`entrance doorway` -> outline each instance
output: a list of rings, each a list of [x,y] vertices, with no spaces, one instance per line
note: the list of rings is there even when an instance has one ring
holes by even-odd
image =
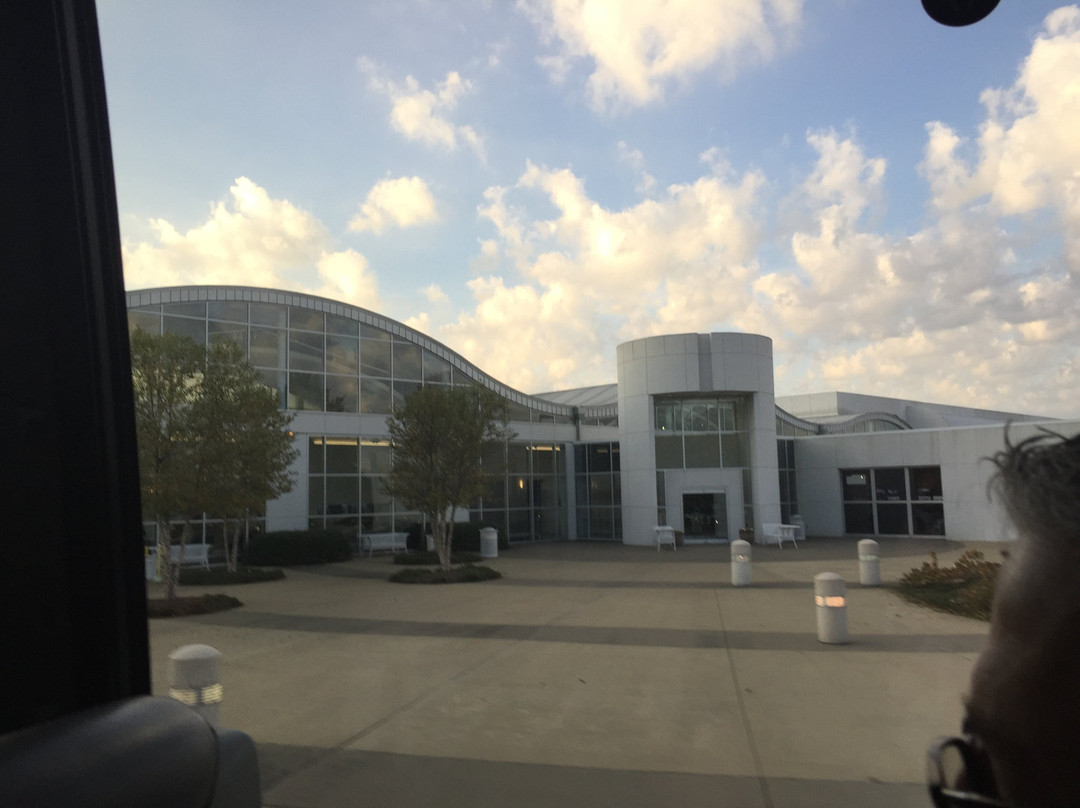
[[[726,492],[683,494],[683,504],[684,534],[687,539],[720,540],[728,540],[728,526]]]

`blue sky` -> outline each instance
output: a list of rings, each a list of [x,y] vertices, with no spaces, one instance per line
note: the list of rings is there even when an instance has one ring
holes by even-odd
[[[724,0],[720,2],[525,0],[518,2],[192,2],[169,4],[98,0],[128,288],[195,283],[263,285],[316,293],[375,310],[429,333],[512,386],[534,392],[614,381],[616,343],[648,334],[736,330],[773,337],[779,395],[833,389],[1066,416],[1080,414],[1080,137],[1080,8],[1035,0],[1005,0],[989,18],[967,29],[947,29],[930,21],[917,0]]]

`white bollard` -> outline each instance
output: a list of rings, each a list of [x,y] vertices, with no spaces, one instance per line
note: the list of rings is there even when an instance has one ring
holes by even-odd
[[[731,542],[730,548],[731,560],[731,579],[732,585],[738,587],[751,585],[751,569],[752,549],[750,543],[740,538]]]
[[[864,586],[880,586],[881,582],[879,547],[879,542],[869,539],[863,539],[858,542],[859,569],[860,573],[860,584]]]
[[[849,642],[846,607],[846,585],[841,576],[835,573],[826,572],[815,575],[814,584],[818,638],[819,642],[830,644],[844,644]]]
[[[193,644],[174,649],[168,656],[169,696],[187,705],[214,726],[218,726],[220,704],[223,696],[220,673],[222,653],[209,645]]]
[[[432,534],[426,534],[426,546],[427,552],[435,552],[435,548],[434,539]]]
[[[480,529],[481,555],[484,558],[498,558],[498,544],[497,529],[490,527],[486,527]]]

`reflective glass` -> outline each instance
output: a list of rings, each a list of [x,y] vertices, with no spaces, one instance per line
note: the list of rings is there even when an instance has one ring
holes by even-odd
[[[940,467],[910,468],[911,482],[911,499],[924,501],[931,500],[940,500],[942,496],[942,487]]]
[[[362,512],[380,513],[392,511],[392,499],[385,489],[386,477],[379,475],[362,475],[361,480],[361,502]]]
[[[326,372],[345,375],[357,375],[359,371],[359,338],[329,334],[326,338]]]
[[[494,508],[504,508],[506,504],[506,477],[500,474],[498,475],[488,475],[488,484],[482,497],[483,505],[485,512]]]
[[[532,456],[532,466],[534,474],[553,474],[555,470],[555,454],[554,447],[549,445],[535,445],[530,448]]]
[[[320,333],[299,333],[290,331],[289,340],[289,370],[315,371],[320,372],[324,370],[324,336]]]
[[[867,534],[871,535],[875,534],[874,527],[872,505],[868,503],[861,503],[857,504],[845,503],[844,508],[845,532],[849,534]]]
[[[179,315],[188,317],[205,318],[206,314],[206,302],[179,302],[177,303],[169,303],[163,304],[163,313],[168,314]]]
[[[655,430],[673,432],[681,429],[681,422],[677,419],[677,415],[680,411],[675,403],[669,402],[658,402],[655,407]]]
[[[721,433],[721,450],[723,466],[727,468],[750,467],[748,434],[744,432]]]
[[[358,460],[359,442],[356,438],[336,437],[327,437],[325,446],[326,458],[326,473],[331,474],[355,474],[359,471]]]
[[[354,376],[340,376],[326,375],[326,411],[331,412],[340,412],[357,413],[359,408],[358,379]]]
[[[924,503],[918,502],[911,505],[912,531],[914,535],[930,535],[941,536],[945,535],[945,529],[943,509],[943,505],[939,503]]]
[[[308,513],[311,515],[323,515],[324,511],[323,506],[323,496],[324,478],[320,476],[311,476],[308,483],[309,497],[309,508]]]
[[[335,315],[326,314],[326,333],[348,336],[356,336],[358,332],[358,323],[353,320]]]
[[[286,318],[287,313],[284,307],[276,304],[260,303],[253,302],[249,304],[249,310],[250,322],[254,324],[281,327],[285,327],[287,323]]]
[[[360,388],[361,398],[360,413],[389,414],[391,410],[391,402],[390,381],[382,379],[362,378]]]
[[[371,325],[360,323],[360,336],[364,339],[388,341],[392,338],[389,332]]]
[[[528,452],[524,444],[515,443],[507,444],[507,472],[511,474],[528,474],[530,470]]]
[[[360,359],[361,375],[366,376],[389,378],[391,365],[391,343],[387,341],[364,339],[360,341]]]
[[[139,328],[151,335],[156,335],[160,333],[161,323],[161,318],[159,314],[135,310],[128,310],[128,318],[129,330],[133,330]]]
[[[716,434],[697,435],[691,434],[686,435],[684,440],[685,456],[685,468],[719,468],[721,460],[720,443]],[[727,461],[727,455],[725,452],[725,465],[729,465]],[[731,436],[722,435],[725,440]]]
[[[843,500],[848,501],[865,501],[871,499],[870,484],[870,476],[868,468],[867,469],[851,470],[841,471],[843,491]]]
[[[223,340],[230,340],[239,346],[246,354],[247,350],[247,326],[233,323],[209,321],[207,324],[209,343],[217,342]]]
[[[324,318],[322,312],[296,307],[289,307],[289,328],[308,331],[316,331],[320,332],[324,331]]]
[[[309,440],[309,473],[320,474],[324,472],[324,458],[325,454],[324,445],[324,439],[320,437],[314,437]]]
[[[324,377],[320,374],[298,373],[289,373],[288,409],[300,410],[323,410],[323,381]]]
[[[262,379],[262,383],[269,388],[277,393],[277,398],[279,407],[284,407],[286,400],[286,382],[287,376],[283,371],[269,370],[260,370],[259,372]]]
[[[359,478],[355,476],[343,476],[339,477],[329,476],[325,478],[326,494],[326,515],[358,513],[359,509]]]
[[[904,503],[877,503],[878,533],[885,535],[910,535],[908,520],[908,506]]]
[[[589,473],[604,471],[610,471],[612,467],[611,452],[610,444],[606,443],[602,444],[590,444],[588,448],[588,469]]]
[[[396,408],[404,406],[405,402],[409,395],[421,386],[421,382],[417,381],[402,381],[394,380],[392,387],[393,395],[392,402],[392,406]]]
[[[164,316],[162,320],[162,331],[191,339],[200,344],[206,344],[206,321],[201,319],[192,319],[180,317]]]
[[[211,319],[227,321],[237,323],[248,323],[247,303],[239,301],[209,301],[207,304],[207,316]]]
[[[422,368],[422,355],[420,346],[408,343],[394,342],[392,346],[393,356],[393,378],[398,379],[403,379],[420,381],[423,377]]]
[[[432,382],[449,384],[452,380],[452,368],[449,362],[435,355],[428,351],[423,351],[422,363],[423,367],[423,378],[425,382]]]
[[[392,452],[388,441],[364,440],[361,443],[360,455],[361,471],[367,473],[389,473],[392,466]]]
[[[612,503],[612,475],[606,474],[589,475],[589,505],[594,507],[604,505],[610,506]]]
[[[274,368],[286,368],[286,345],[285,332],[274,329],[252,327],[250,333],[250,345],[249,354],[250,360],[255,367]]]
[[[875,486],[876,499],[880,501],[899,501],[907,499],[906,480],[905,468],[878,468],[873,470]]]
[[[513,508],[524,508],[530,506],[530,489],[529,480],[524,476],[512,476],[509,481],[507,496],[508,507]]]

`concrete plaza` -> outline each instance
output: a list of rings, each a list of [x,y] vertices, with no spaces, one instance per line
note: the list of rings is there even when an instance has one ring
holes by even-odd
[[[888,589],[859,587],[856,540],[810,539],[796,549],[754,546],[753,587],[731,587],[728,546],[696,546],[663,550],[591,542],[517,546],[490,563],[505,576],[499,581],[453,586],[406,586],[385,581],[394,568],[387,557],[290,570],[286,581],[206,589],[233,593],[246,605],[220,614],[150,622],[155,693],[167,692],[167,654],[185,643],[207,643],[224,652],[222,725],[246,730],[258,744],[265,805],[286,808],[368,805],[425,806],[681,806],[926,806],[923,754],[933,737],[959,729],[962,693],[987,631],[986,624],[909,605]],[[812,577],[823,570],[840,573],[848,582],[849,646],[817,643]],[[882,576],[888,584],[936,551],[944,563],[955,559],[966,547],[938,540],[882,540]],[[999,545],[978,545],[995,561]]]

